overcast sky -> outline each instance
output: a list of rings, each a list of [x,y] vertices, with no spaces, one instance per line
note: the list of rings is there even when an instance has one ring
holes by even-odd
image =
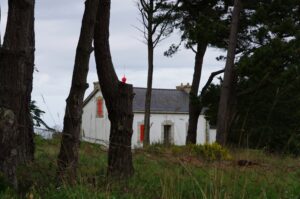
[[[36,50],[35,63],[38,70],[34,75],[34,81],[32,97],[37,103],[40,108],[45,111],[44,120],[51,126],[57,125],[62,126],[65,106],[65,100],[69,92],[74,62],[75,51],[79,35],[84,7],[84,0],[36,0],[36,18],[35,22],[36,44]],[[133,27],[141,27],[138,20],[139,14],[136,7],[136,0],[112,0],[110,35],[111,50],[114,65],[120,80],[124,73],[130,83],[137,87],[145,87],[147,76],[147,49],[145,44],[141,42],[143,36]],[[179,33],[175,33],[174,35],[161,43],[155,50],[154,72],[153,87],[158,88],[173,88],[181,83],[191,83],[193,74],[194,54],[190,51],[182,48],[178,53],[171,58],[167,58],[163,56],[163,52],[173,43],[178,43],[179,39]],[[201,81],[201,86],[204,85],[211,72],[218,70],[224,67],[224,62],[219,62],[215,60],[220,54],[224,55],[224,51],[209,48],[204,59],[203,74]],[[93,82],[97,81],[94,56],[91,56],[90,69],[88,77],[88,82],[90,86],[86,93],[87,96],[93,89]],[[2,13],[1,30],[1,37],[4,34],[7,14],[7,0],[0,0]]]

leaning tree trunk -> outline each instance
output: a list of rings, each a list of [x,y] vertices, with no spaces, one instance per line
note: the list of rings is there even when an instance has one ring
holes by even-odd
[[[154,65],[153,67],[154,57],[154,49],[152,35],[152,16],[149,16],[148,35],[148,69],[147,86],[145,100],[145,106],[144,125],[144,135],[143,146],[148,146],[150,143],[150,123],[151,105],[152,87],[153,75],[153,71]]]
[[[199,84],[200,84],[202,69],[203,61],[207,46],[207,44],[198,44],[197,49],[195,60],[194,72],[193,79],[191,87],[189,103],[189,120],[188,131],[186,139],[186,144],[196,144],[197,132],[198,119],[201,112],[201,109],[199,108],[200,104],[198,97]]]
[[[19,164],[28,162],[33,160],[34,151],[33,136],[33,125],[30,113],[30,108],[32,85],[34,65],[35,38],[34,35],[34,0],[10,0],[6,30],[3,45],[0,51],[0,169],[4,174],[9,182],[17,188],[16,168]]]
[[[100,3],[96,23],[94,40],[95,50],[95,56],[98,75],[102,93],[108,110],[108,116],[111,123],[109,148],[108,155],[108,177],[126,178],[133,175],[134,171],[132,162],[131,139],[133,132],[132,128],[133,118],[132,106],[133,96],[133,89],[132,85],[126,84],[119,81],[113,66],[110,50],[109,41],[109,32],[110,10],[111,0],[101,0]]]
[[[235,0],[233,13],[232,18],[231,28],[226,62],[224,76],[224,80],[222,85],[220,98],[218,114],[217,123],[217,132],[216,141],[220,144],[224,146],[226,142],[232,119],[233,109],[232,103],[235,103],[233,98],[235,82],[234,67],[235,54],[237,43],[239,16],[242,8],[242,4],[240,0]]]
[[[83,101],[85,92],[88,87],[87,81],[87,77],[89,66],[90,55],[93,50],[92,46],[92,42],[94,37],[94,31],[96,18],[99,2],[99,0],[87,0],[85,3],[85,10],[83,18],[80,36],[76,52],[75,62],[72,80],[72,83],[69,95],[67,99],[67,103],[65,112],[63,134],[61,144],[60,152],[58,158],[58,178],[61,182],[63,180],[72,183],[76,182],[78,161],[78,157],[80,138],[80,132],[82,120],[82,115]]]

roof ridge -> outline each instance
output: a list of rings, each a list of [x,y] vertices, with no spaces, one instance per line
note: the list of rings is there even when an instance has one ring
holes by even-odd
[[[179,90],[175,88],[176,89],[166,88],[152,88],[152,90],[167,90],[178,91],[182,91],[180,90]],[[132,87],[135,89],[146,89],[148,88],[142,87]]]

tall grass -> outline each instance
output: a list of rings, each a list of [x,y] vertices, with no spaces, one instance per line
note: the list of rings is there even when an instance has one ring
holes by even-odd
[[[179,199],[194,198],[212,199],[229,198],[237,199],[260,198],[275,198],[298,199],[300,195],[300,163],[299,159],[288,157],[267,155],[260,151],[246,150],[230,150],[231,158],[214,160],[204,158],[190,148],[186,147],[171,146],[166,148],[160,145],[153,146],[145,150],[138,150],[134,151],[134,159],[135,173],[134,177],[127,181],[111,181],[106,178],[107,156],[105,151],[98,145],[86,143],[82,143],[80,149],[79,173],[78,184],[74,186],[64,185],[57,187],[55,178],[56,162],[59,146],[59,139],[49,140],[43,140],[37,136],[36,141],[37,145],[35,158],[35,162],[31,165],[19,168],[18,173],[22,188],[18,194],[8,187],[0,180],[0,198],[83,198],[110,198],[114,199],[119,198]],[[237,161],[242,159],[251,161],[256,164],[246,166],[238,166]]]

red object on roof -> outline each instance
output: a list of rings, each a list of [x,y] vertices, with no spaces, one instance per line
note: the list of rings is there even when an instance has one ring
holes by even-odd
[[[122,78],[122,83],[124,83],[125,84],[127,80],[125,76],[125,74]]]

